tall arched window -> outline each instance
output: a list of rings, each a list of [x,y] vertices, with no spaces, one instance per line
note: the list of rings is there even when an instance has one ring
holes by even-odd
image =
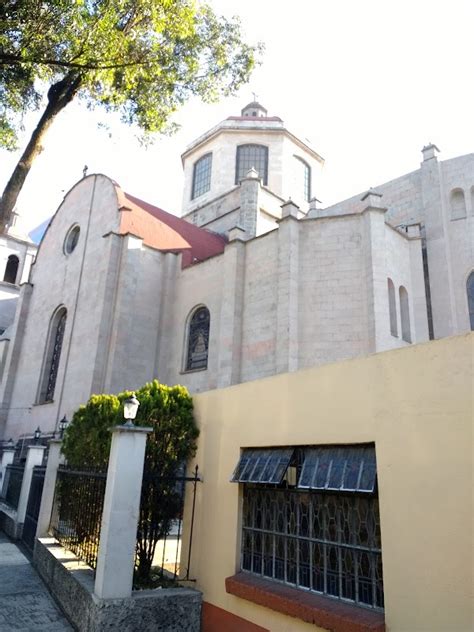
[[[62,347],[67,316],[67,311],[65,307],[62,307],[56,311],[51,320],[45,355],[39,395],[39,403],[45,403],[53,400]]]
[[[470,323],[470,327],[474,332],[474,271],[472,271],[469,276],[467,280],[467,294],[468,304]]]
[[[410,318],[409,307],[409,300],[407,291],[404,286],[400,286],[399,291],[400,310],[401,320],[402,339],[407,342],[411,342]]]
[[[395,288],[392,280],[388,277],[388,301],[389,305],[390,327],[390,332],[392,336],[398,337],[397,315],[396,306],[396,301]]]
[[[311,197],[311,169],[309,165],[301,158],[297,156],[294,156],[295,160],[296,170],[296,181],[295,183],[297,188],[294,194],[301,195],[303,200],[309,201]]]
[[[19,258],[15,255],[9,255],[4,276],[4,282],[15,284],[17,278],[19,263]]]
[[[245,144],[237,147],[236,166],[236,176],[235,183],[239,184],[242,179],[245,178],[249,170],[253,168],[258,172],[259,176],[262,180],[264,185],[268,185],[268,147],[262,145],[252,144]]]
[[[208,153],[200,158],[194,165],[193,175],[192,192],[191,199],[196,198],[210,190],[212,165],[212,153]]]
[[[464,191],[458,188],[451,191],[450,197],[451,211],[451,220],[460,219],[466,217],[466,205]]]
[[[210,315],[209,311],[205,306],[201,306],[193,312],[188,322],[186,363],[186,370],[204,369],[207,368],[208,360],[209,333],[210,327]]]

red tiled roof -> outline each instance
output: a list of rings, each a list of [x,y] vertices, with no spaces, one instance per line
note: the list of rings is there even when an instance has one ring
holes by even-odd
[[[217,234],[196,226],[161,209],[124,192],[117,185],[116,189],[121,213],[120,230],[121,234],[131,233],[143,239],[144,243],[149,246],[165,252],[182,252],[182,268],[187,267],[199,261],[203,261],[224,251],[226,240],[223,236]]]

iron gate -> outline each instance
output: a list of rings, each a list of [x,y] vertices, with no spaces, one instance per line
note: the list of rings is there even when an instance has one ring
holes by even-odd
[[[22,535],[22,540],[29,550],[33,551],[38,520],[41,502],[43,488],[46,468],[45,466],[36,466],[33,468],[31,484],[28,500]]]

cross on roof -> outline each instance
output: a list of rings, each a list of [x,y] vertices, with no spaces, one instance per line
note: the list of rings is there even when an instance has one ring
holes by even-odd
[[[255,101],[257,101],[257,97],[258,97],[257,93],[253,92],[252,93],[254,102]]]

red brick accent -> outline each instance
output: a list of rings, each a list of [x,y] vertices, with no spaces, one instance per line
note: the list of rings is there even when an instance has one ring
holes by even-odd
[[[202,632],[270,632],[269,630],[262,627],[207,602],[203,602],[202,607]]]
[[[318,625],[334,632],[385,632],[385,625],[383,613],[367,610],[312,593],[300,590],[245,573],[239,573],[225,580],[227,592],[236,596],[269,608],[287,615],[298,618],[306,622]]]

